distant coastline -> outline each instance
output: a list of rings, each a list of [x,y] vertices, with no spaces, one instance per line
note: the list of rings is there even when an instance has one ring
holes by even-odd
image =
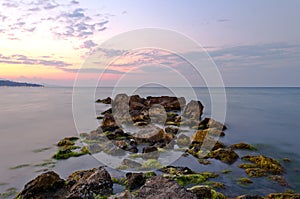
[[[8,80],[0,80],[0,87],[44,87],[44,85],[36,84],[29,83],[23,82],[16,82]]]

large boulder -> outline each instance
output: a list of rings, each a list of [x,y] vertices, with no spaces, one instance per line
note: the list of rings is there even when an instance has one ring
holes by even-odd
[[[168,198],[177,199],[185,199],[183,198],[190,199],[197,199],[196,195],[192,193],[187,191],[184,187],[180,186],[176,181],[167,179],[161,176],[156,176],[151,178],[146,182],[144,186],[142,186],[138,193],[136,197],[136,199],[170,199]]]
[[[187,119],[190,120],[195,120],[200,122],[201,116],[203,112],[203,108],[204,108],[201,102],[199,101],[198,101],[193,100],[189,102],[184,109],[183,112],[182,116]]]
[[[138,142],[151,142],[149,143],[157,142],[161,141],[165,139],[165,134],[164,130],[158,127],[150,125],[149,125],[145,127],[141,127],[141,128],[138,132],[133,135],[133,138]]]
[[[186,101],[184,97],[178,97],[180,98],[167,96],[153,97],[149,96],[148,98],[147,96],[147,102],[146,102],[149,108],[150,107],[154,105],[154,104],[158,104],[162,106],[163,106],[166,111],[175,110],[181,110],[181,106],[182,108],[186,103]]]
[[[80,198],[84,199],[89,198],[94,198],[94,195],[99,195],[104,196],[111,195],[113,190],[113,183],[110,175],[103,167],[99,167],[101,168],[82,171],[78,171],[69,176],[67,182],[69,186],[69,191],[70,193],[65,197],[71,199],[76,199]]]
[[[40,199],[45,199],[50,198],[57,199],[61,199],[65,198],[67,191],[65,187],[65,181],[59,177],[59,175],[52,171],[46,173],[44,173],[40,175],[31,181],[26,184],[24,188],[17,197],[18,198],[29,199],[33,198]]]

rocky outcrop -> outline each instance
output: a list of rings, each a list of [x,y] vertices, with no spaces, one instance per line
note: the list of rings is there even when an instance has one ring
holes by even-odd
[[[65,180],[61,179],[55,172],[51,171],[50,172],[44,173],[34,179],[26,184],[24,188],[18,195],[16,198],[29,199],[33,198],[40,199],[45,199],[49,198],[58,199],[64,199],[67,193],[67,190],[65,186]]]
[[[100,99],[96,100],[96,103],[111,104],[112,103],[112,99],[109,97],[108,97],[104,99]]]
[[[166,198],[179,199],[187,198],[190,199],[197,199],[196,195],[192,193],[187,191],[184,187],[180,186],[176,181],[167,179],[161,176],[156,176],[151,178],[146,182],[144,186],[142,186],[138,193],[136,197],[136,199],[168,199]]]
[[[40,199],[47,199],[51,198],[56,199],[93,199],[97,196],[108,196],[112,194],[112,190],[113,184],[109,173],[102,167],[98,169],[94,169],[75,172],[68,177],[66,181],[62,179],[53,171],[42,174],[36,178],[25,185],[24,189],[20,192],[16,198],[29,199],[33,198]]]
[[[195,120],[200,122],[201,117],[203,112],[203,108],[204,108],[201,102],[193,100],[189,102],[184,109],[182,115],[185,119],[191,120]]]

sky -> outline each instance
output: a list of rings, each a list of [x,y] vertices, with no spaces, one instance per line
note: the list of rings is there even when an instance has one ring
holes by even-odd
[[[129,45],[139,41],[139,46],[144,48],[128,50],[122,47],[123,41],[114,43],[113,47],[102,45],[115,41],[117,37],[129,31],[133,32],[140,29],[153,28],[170,31],[181,35],[200,46],[207,55],[220,74],[225,86],[300,86],[300,0],[279,0],[223,1],[219,0],[209,1],[192,0],[188,1],[172,0],[101,0],[0,0],[0,78],[18,81],[23,81],[48,85],[73,86],[76,79],[81,81],[83,86],[93,86],[93,81],[101,78],[101,86],[113,86],[121,80],[127,84],[157,82],[168,82],[173,85],[182,85],[177,76],[183,77],[193,86],[207,86],[206,77],[196,75],[186,56],[192,61],[200,61],[198,53],[183,42],[170,35],[165,37],[157,36],[161,43],[168,43],[167,48],[161,49],[158,41],[156,46],[143,45],[143,40],[148,38],[144,35],[140,35],[136,32],[135,36],[125,41]]]

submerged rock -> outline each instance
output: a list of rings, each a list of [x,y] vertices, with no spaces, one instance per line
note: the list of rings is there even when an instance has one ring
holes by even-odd
[[[253,146],[249,144],[245,143],[236,143],[238,144],[234,144],[229,147],[233,149],[237,149],[248,150],[255,151],[258,149]]]
[[[256,195],[243,195],[236,197],[236,199],[263,199],[263,197]]]
[[[284,170],[284,169],[278,161],[269,157],[266,157],[262,155],[258,155],[260,156],[246,156],[242,157],[242,160],[249,161],[255,164],[260,168],[271,174],[278,175],[283,174]]]
[[[185,198],[192,199],[197,199],[197,196],[193,193],[187,191],[184,187],[180,186],[177,182],[173,180],[167,179],[161,176],[156,176],[151,178],[146,182],[144,186],[142,186],[138,193],[136,197],[136,199],[164,199],[168,198],[177,199],[181,199]]]

